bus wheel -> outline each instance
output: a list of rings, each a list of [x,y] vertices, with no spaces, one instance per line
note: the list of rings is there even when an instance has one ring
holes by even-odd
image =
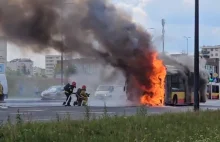
[[[173,104],[174,106],[177,105],[178,101],[178,98],[176,94],[173,96]]]

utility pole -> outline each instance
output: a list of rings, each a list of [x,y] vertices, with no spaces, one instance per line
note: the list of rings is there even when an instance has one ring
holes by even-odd
[[[185,39],[186,37],[187,45],[187,56],[188,54],[188,39],[192,37],[188,37],[184,36]]]
[[[64,58],[64,54],[65,44],[65,40],[62,32],[61,30],[61,39],[63,43],[61,49],[61,85],[64,85],[64,66],[63,64],[64,60],[63,62]],[[66,7],[62,7],[61,10],[61,23],[64,19],[63,18],[64,8]],[[69,2],[65,2],[65,5],[73,4],[75,3]],[[62,26],[61,29],[62,30]]]
[[[194,37],[195,35],[194,40],[195,40],[194,43],[194,47],[195,45],[194,50],[194,111],[199,111],[199,91],[198,93],[199,89],[199,0],[195,0],[195,30]]]
[[[64,83],[64,79],[63,75],[64,71],[63,66],[63,61],[64,47],[64,39],[62,31],[62,24],[61,27],[61,39],[63,43],[61,49],[60,53],[61,51],[61,85],[65,84]],[[64,21],[63,20],[63,8],[61,8],[61,19],[60,17],[61,21],[60,22]]]
[[[165,25],[165,19],[162,19],[162,34],[163,46],[163,50],[162,48],[163,54],[165,52],[164,49],[164,45],[165,31],[164,27]]]

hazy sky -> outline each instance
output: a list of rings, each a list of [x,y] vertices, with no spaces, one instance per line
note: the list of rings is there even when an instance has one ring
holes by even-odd
[[[162,31],[161,24],[161,20],[163,17],[166,21],[165,30],[165,50],[169,52],[174,53],[180,52],[184,50],[186,51],[186,39],[183,38],[183,36],[188,36],[192,38],[189,41],[189,52],[193,54],[194,38],[194,0],[112,0],[116,5],[123,8],[127,11],[132,14],[134,21],[140,24],[146,28],[155,28],[155,30],[149,30],[149,32],[153,34],[155,38],[155,44],[160,51],[162,49],[161,32]],[[200,0],[200,46],[205,45],[213,45],[220,44],[219,40],[220,34],[220,13],[219,9],[220,1],[218,0]],[[20,52],[18,48],[14,45],[8,43],[8,60],[25,57],[30,58],[34,61],[34,65],[37,66],[44,67],[45,65],[44,61],[45,61],[44,55],[41,55],[33,53],[24,53]]]

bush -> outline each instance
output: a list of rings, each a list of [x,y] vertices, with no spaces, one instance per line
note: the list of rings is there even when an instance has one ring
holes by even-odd
[[[76,121],[70,120],[70,116],[62,120],[58,116],[56,122],[52,121],[47,123],[39,122],[33,122],[23,123],[19,114],[16,118],[18,122],[14,125],[11,124],[10,121],[6,124],[0,127],[0,141],[3,142],[55,142],[66,141],[75,142],[75,141],[86,142],[143,142],[147,141],[152,142],[200,142],[219,142],[220,140],[219,129],[220,131],[220,124],[218,123],[220,116],[220,111],[207,111],[196,113],[190,112],[174,114],[169,113],[160,115],[155,115],[147,116],[143,110],[139,111],[137,115],[133,116],[125,117],[127,116],[120,117],[118,116],[110,117],[105,113],[104,117],[97,119],[90,119],[90,116],[88,116],[89,109],[87,107],[86,112],[86,119],[84,120]]]
[[[36,87],[40,88],[39,89],[39,91],[43,91],[49,87],[53,85],[60,85],[60,79],[47,78],[31,77],[31,78],[24,76],[7,76],[8,86],[8,97],[17,96],[22,97],[18,94],[20,93],[20,89],[21,85],[23,87],[22,96],[26,97],[35,96]]]

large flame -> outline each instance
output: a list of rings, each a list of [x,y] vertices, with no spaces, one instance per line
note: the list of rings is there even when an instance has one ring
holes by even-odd
[[[162,106],[164,105],[165,87],[166,69],[165,65],[164,65],[162,60],[158,59],[158,53],[156,52],[152,52],[151,54],[153,71],[146,73],[146,76],[144,77],[148,77],[150,79],[150,83],[151,83],[147,89],[146,86],[143,86],[140,88],[144,91],[144,95],[140,98],[141,104],[153,106]]]

